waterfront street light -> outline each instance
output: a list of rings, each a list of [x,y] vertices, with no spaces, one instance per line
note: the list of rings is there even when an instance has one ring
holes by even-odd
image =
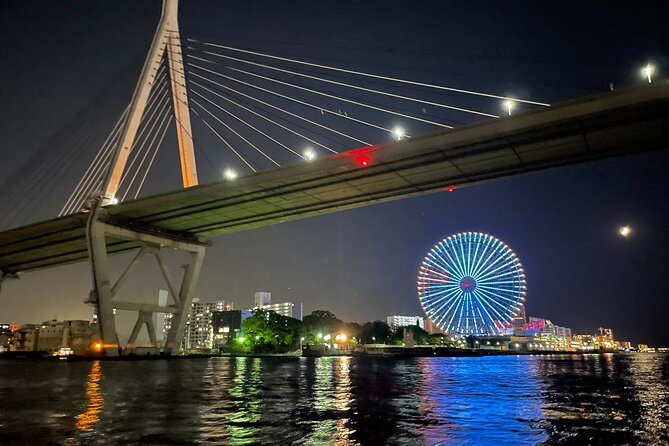
[[[303,348],[303,343],[305,339],[306,338],[302,337],[300,339],[300,350],[304,349]]]
[[[372,340],[374,344],[376,340],[376,339],[373,335]]]
[[[626,225],[627,226],[620,227],[618,233],[623,237],[628,238],[631,233],[631,227]]]

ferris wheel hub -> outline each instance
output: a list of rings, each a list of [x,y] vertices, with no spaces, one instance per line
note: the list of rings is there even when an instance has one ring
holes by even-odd
[[[467,277],[463,277],[460,281],[460,289],[465,293],[474,291],[475,290],[477,285],[476,281],[473,277],[469,276],[465,276]]]

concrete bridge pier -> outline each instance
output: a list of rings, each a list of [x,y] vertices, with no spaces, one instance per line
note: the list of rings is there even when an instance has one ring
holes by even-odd
[[[169,355],[178,354],[187,314],[191,306],[194,291],[198,280],[204,257],[207,243],[194,239],[189,239],[147,227],[113,221],[101,205],[103,197],[99,197],[92,209],[87,224],[87,238],[92,279],[92,289],[88,303],[95,304],[97,312],[103,356],[117,356],[124,353],[132,353],[138,335],[142,327],[146,326],[152,345],[156,347],[156,334],[152,317],[154,313],[173,313],[172,322],[163,353]],[[164,307],[159,305],[128,301],[120,301],[116,298],[121,287],[134,268],[146,254],[154,257],[159,267],[171,298]],[[131,241],[135,246],[139,243],[141,247],[120,276],[112,283],[109,270],[107,246],[108,242]],[[164,248],[180,250],[189,253],[189,262],[184,266],[184,272],[179,288],[175,287],[175,283],[166,267],[162,254]],[[137,311],[138,317],[126,347],[120,345],[115,322],[115,310]]]

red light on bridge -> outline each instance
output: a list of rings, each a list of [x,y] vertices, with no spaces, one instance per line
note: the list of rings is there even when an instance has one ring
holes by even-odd
[[[362,154],[357,156],[353,160],[362,167],[367,167],[371,162],[371,157],[366,154]]]
[[[452,185],[448,185],[450,186],[443,187],[442,190],[450,192],[454,191],[456,188],[456,186]]]

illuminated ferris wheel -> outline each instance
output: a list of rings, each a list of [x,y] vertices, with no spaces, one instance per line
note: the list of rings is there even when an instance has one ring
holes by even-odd
[[[421,304],[425,312],[435,325],[446,332],[461,335],[499,335],[518,312],[525,298],[526,292],[526,284],[524,271],[518,258],[510,248],[498,239],[490,235],[476,232],[465,232],[451,235],[434,246],[424,259],[420,268],[418,278],[418,293]]]

